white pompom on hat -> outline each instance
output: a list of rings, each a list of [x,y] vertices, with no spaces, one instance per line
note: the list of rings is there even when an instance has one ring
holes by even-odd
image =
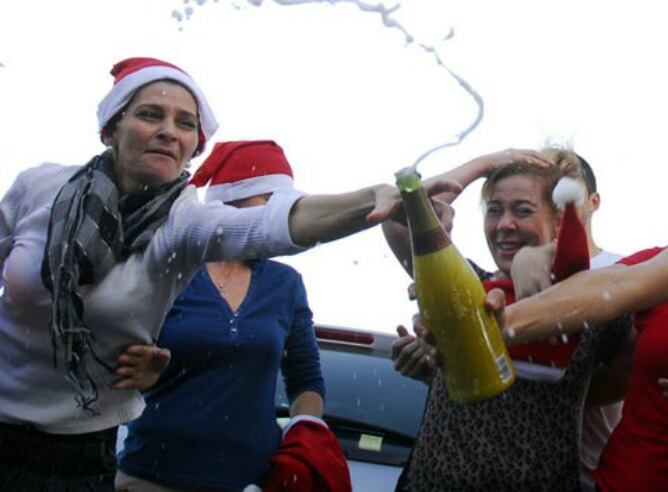
[[[217,200],[226,203],[268,193],[294,190],[294,183],[292,169],[281,147],[272,140],[253,140],[251,141],[232,141],[216,143],[210,154],[193,175],[191,183],[199,187],[209,184],[205,197],[206,201],[212,201]]]
[[[137,91],[147,84],[161,80],[172,80],[186,87],[192,94],[196,100],[198,108],[199,128],[199,144],[195,153],[202,152],[208,139],[217,131],[218,124],[212,110],[200,88],[189,75],[177,66],[155,58],[136,57],[123,60],[114,65],[110,73],[114,76],[114,85],[98,106],[97,114],[99,131],[103,137],[107,125],[129,102]]]
[[[559,180],[552,193],[552,199],[556,206],[560,209],[564,208],[567,203],[574,203],[576,207],[583,207],[587,194],[587,190],[585,184],[575,178],[564,176]]]

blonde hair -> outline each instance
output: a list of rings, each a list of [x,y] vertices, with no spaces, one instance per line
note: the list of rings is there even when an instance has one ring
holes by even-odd
[[[566,176],[574,178],[584,182],[584,175],[577,155],[570,149],[554,147],[546,147],[539,152],[556,165],[544,167],[529,163],[513,163],[499,168],[492,172],[483,185],[481,193],[481,198],[484,205],[490,200],[494,188],[499,181],[510,177],[519,175],[534,178],[542,183],[542,197],[545,202],[556,215],[557,209],[552,200],[552,192],[560,178]]]
[[[557,168],[561,171],[562,176],[567,176],[585,182],[585,175],[581,163],[581,159],[572,149],[568,148],[554,147],[546,147],[541,150],[540,153],[549,160],[555,163]]]

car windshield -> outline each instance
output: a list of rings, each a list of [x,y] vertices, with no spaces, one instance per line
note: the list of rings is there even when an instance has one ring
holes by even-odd
[[[333,350],[322,346],[320,352],[322,370],[326,386],[326,398],[325,413],[331,417],[383,429],[406,436],[415,437],[423,414],[427,391],[426,385],[403,376],[396,372],[390,358],[363,353]],[[277,406],[284,407],[288,405],[281,376],[279,378],[276,398]]]

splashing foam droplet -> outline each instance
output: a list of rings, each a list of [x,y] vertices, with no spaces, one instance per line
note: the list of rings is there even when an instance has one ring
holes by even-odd
[[[442,149],[460,144],[481,122],[484,114],[484,101],[478,92],[464,79],[447,66],[440,57],[435,46],[418,43],[415,45],[432,57],[437,65],[446,71],[473,100],[477,107],[477,113],[472,122],[465,128],[455,135],[455,139],[431,148],[418,157],[412,166],[416,170],[419,163],[433,153]],[[357,6],[362,12],[378,14],[384,26],[389,29],[396,29],[404,35],[405,46],[414,43],[415,37],[400,23],[391,16],[401,7],[401,3],[389,8],[381,3],[375,4],[367,3],[361,0],[273,0],[278,4],[284,6],[293,6],[314,3],[328,3],[332,4],[345,3],[351,3]],[[452,27],[442,39],[443,43],[453,39],[455,33]],[[259,8],[264,0],[247,0],[248,4]],[[193,14],[193,8],[189,6],[184,9],[187,19]],[[197,5],[203,5],[207,0],[196,0]],[[188,0],[183,1],[187,4]]]

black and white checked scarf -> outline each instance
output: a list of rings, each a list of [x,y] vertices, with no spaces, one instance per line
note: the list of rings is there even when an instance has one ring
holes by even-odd
[[[157,190],[122,196],[116,183],[111,150],[95,157],[66,182],[54,199],[41,271],[42,281],[52,296],[52,310],[50,324],[56,367],[60,357],[64,358],[68,377],[76,393],[75,399],[83,409],[96,413],[90,406],[98,399],[97,386],[90,372],[91,364],[96,362],[108,370],[113,370],[94,353],[92,342],[95,334],[83,322],[84,305],[79,292],[79,286],[94,283],[103,278],[116,263],[123,261],[133,252],[143,250],[148,244],[157,228],[164,222],[174,201],[187,184],[188,174],[184,171],[180,177]]]

